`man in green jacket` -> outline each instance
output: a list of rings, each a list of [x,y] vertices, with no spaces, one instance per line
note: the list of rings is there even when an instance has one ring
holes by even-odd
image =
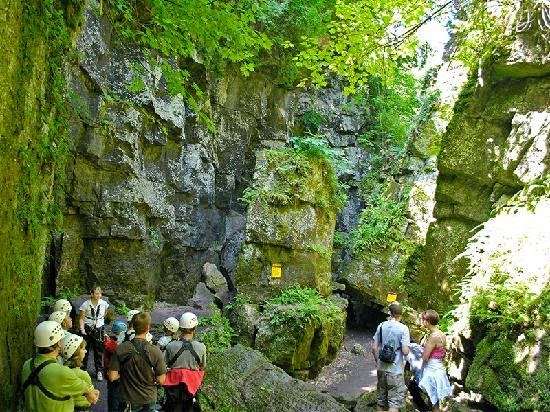
[[[60,324],[54,321],[43,321],[35,328],[35,344],[38,354],[24,363],[22,370],[23,391],[25,398],[25,411],[30,412],[71,412],[75,409],[73,397],[83,394],[91,404],[95,404],[99,398],[99,391],[78,377],[71,369],[58,363],[56,359],[60,351],[60,342],[65,333]]]

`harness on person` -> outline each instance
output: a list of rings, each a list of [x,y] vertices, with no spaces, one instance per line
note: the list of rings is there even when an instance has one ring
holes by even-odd
[[[185,410],[201,411],[201,410],[197,395],[194,387],[193,391],[190,391],[184,379],[180,380],[178,384],[173,386],[165,386],[166,397],[164,406],[166,410],[173,410],[177,409],[177,405],[185,405]],[[171,373],[176,373],[176,371],[185,371],[185,369],[176,369],[170,370],[182,353],[187,350],[190,352],[199,366],[201,365],[200,357],[199,356],[193,347],[191,341],[181,340],[182,344],[178,351],[167,363],[168,372],[167,379]],[[202,374],[200,380],[202,380]]]
[[[192,341],[182,340],[182,345],[178,351],[167,364],[167,368],[171,368],[177,360],[182,353],[186,350],[189,350],[196,361],[198,366],[200,366],[201,365],[200,358],[196,351],[194,349],[191,342]]]
[[[59,397],[55,395],[51,392],[40,382],[39,377],[39,372],[43,369],[48,365],[52,363],[56,363],[56,361],[52,359],[47,360],[41,363],[38,367],[34,368],[34,363],[35,359],[32,357],[30,365],[31,372],[29,376],[23,384],[23,394],[29,386],[38,386],[42,393],[49,398],[56,401],[66,401],[72,398],[68,395],[64,397]]]

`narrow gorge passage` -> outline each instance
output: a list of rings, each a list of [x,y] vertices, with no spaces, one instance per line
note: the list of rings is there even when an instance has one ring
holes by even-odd
[[[311,381],[319,390],[327,392],[338,400],[345,402],[356,400],[362,393],[372,391],[376,389],[376,365],[372,357],[371,352],[372,332],[363,328],[348,328],[345,333],[344,341],[334,361],[323,368],[323,369],[317,378]]]

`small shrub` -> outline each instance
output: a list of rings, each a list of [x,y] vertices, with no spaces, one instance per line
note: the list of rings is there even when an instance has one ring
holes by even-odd
[[[326,319],[327,315],[333,316],[340,312],[340,309],[330,300],[321,296],[317,290],[310,288],[306,288],[296,285],[281,292],[278,296],[267,301],[265,312],[271,313],[270,324],[275,325],[284,323],[288,321],[292,321],[302,325],[312,320],[317,320],[322,322]],[[287,307],[282,307],[279,305],[290,305]]]
[[[205,344],[209,353],[214,353],[221,352],[222,350],[231,346],[232,337],[235,335],[228,319],[222,315],[220,309],[213,304],[210,307],[212,315],[208,317],[199,319],[199,326],[205,330],[198,331],[196,335],[197,339]]]

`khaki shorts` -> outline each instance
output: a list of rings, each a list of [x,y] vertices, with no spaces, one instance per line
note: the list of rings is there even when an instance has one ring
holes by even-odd
[[[404,374],[399,372],[399,374],[378,370],[377,373],[378,380],[377,385],[377,401],[378,405],[384,408],[394,408],[398,409],[403,407],[405,403],[405,398],[407,390],[404,379]]]

